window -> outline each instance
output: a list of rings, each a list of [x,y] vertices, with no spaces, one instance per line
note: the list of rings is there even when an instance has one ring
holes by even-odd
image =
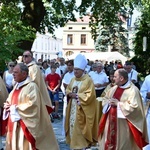
[[[37,54],[35,54],[35,58],[37,61]]]
[[[67,37],[67,44],[73,44],[73,35],[72,34],[68,34]]]
[[[47,55],[45,55],[45,59],[47,59]]]
[[[69,27],[69,29],[72,29],[72,27]]]
[[[82,29],[86,29],[86,27],[82,27]]]
[[[81,34],[81,44],[86,44],[86,34]]]
[[[86,51],[80,51],[80,53],[86,53]]]
[[[75,53],[71,51],[67,51],[69,52],[66,52],[66,56],[69,56],[74,54]]]
[[[43,61],[43,53],[41,56],[41,60]]]

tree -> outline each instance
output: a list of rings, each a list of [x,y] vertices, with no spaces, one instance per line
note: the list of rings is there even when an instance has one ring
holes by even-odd
[[[89,1],[88,0],[90,6],[92,6],[90,11],[91,13],[91,15],[90,20],[91,18],[90,26],[92,30],[93,39],[95,40],[95,49],[98,51],[107,51],[108,49],[108,45],[111,45],[112,47],[120,52],[126,56],[129,56],[129,52],[127,36],[127,31],[126,29],[122,27],[123,22],[126,22],[126,20],[128,16],[128,14],[132,13],[133,8],[130,2],[126,1],[113,0],[107,1],[109,0],[95,0],[91,2]],[[81,11],[81,15],[84,15],[82,8],[84,7],[84,3],[83,2],[79,8],[80,13]]]
[[[16,58],[18,56],[18,52],[16,51],[18,48],[23,49],[31,49],[32,44],[33,40],[33,35],[38,31],[43,32],[46,25],[48,28],[50,33],[53,33],[55,27],[62,27],[69,21],[67,20],[76,21],[75,17],[74,12],[79,12],[81,16],[85,15],[87,14],[87,10],[91,12],[91,17],[90,26],[92,30],[93,39],[96,40],[99,33],[97,34],[98,29],[100,24],[105,28],[111,30],[112,35],[114,38],[114,42],[116,39],[116,33],[118,37],[120,31],[119,26],[117,27],[118,31],[114,31],[114,30],[118,24],[118,18],[117,13],[123,11],[128,14],[131,14],[134,7],[142,6],[143,10],[142,12],[143,14],[146,7],[146,11],[145,15],[150,16],[149,9],[149,0],[140,0],[142,1],[133,0],[82,0],[81,4],[78,8],[75,4],[77,0],[31,0],[1,0],[0,2],[5,9],[0,11],[1,17],[3,21],[8,17],[8,19],[5,23],[3,22],[0,24],[4,27],[0,36],[3,41],[0,48],[4,53],[10,55],[10,54],[16,54]],[[16,28],[14,24],[13,32],[8,30],[9,28],[9,22],[14,19],[16,23]],[[13,43],[10,47],[8,51],[12,52],[5,53],[6,45],[4,44]],[[122,35],[117,40],[124,40]],[[7,40],[4,38],[8,38],[10,41],[6,42]],[[6,55],[6,59],[11,57]],[[7,33],[12,33],[11,36]],[[145,16],[146,20],[149,18]],[[21,34],[18,33],[23,33],[21,38]],[[11,9],[15,11],[11,12]],[[9,42],[12,40],[13,38],[13,42]],[[7,17],[7,12],[9,15]],[[125,48],[125,49],[127,53],[127,49]],[[20,4],[22,4],[20,8]],[[14,44],[16,44],[14,48]],[[29,31],[27,32],[24,31]]]
[[[0,62],[0,70],[3,70],[5,66],[5,62],[6,63],[11,60],[16,60],[17,56],[22,53],[22,49],[21,49],[17,46],[21,44],[19,43],[24,40],[33,40],[35,36],[34,34],[35,32],[32,27],[23,25],[23,23],[20,19],[21,15],[20,9],[15,5],[12,3],[8,4],[10,5],[1,5],[0,12],[0,19],[1,17],[0,26],[1,30],[0,35],[0,55],[1,53]]]
[[[148,1],[141,1],[143,2],[140,8],[139,8],[141,12],[141,17],[139,18],[138,19],[136,23],[136,29],[135,38],[133,39],[134,47],[134,51],[136,55],[132,60],[134,61],[139,71],[140,72],[141,72],[143,77],[150,73],[150,67],[149,69],[150,59],[149,57],[150,53],[150,30],[149,32],[150,26],[150,2]],[[143,51],[143,37],[147,37],[147,47],[146,51]]]
[[[129,52],[127,36],[127,30],[121,26],[123,25],[122,24],[120,20],[120,24],[116,24],[113,26],[105,26],[99,25],[98,35],[95,43],[95,49],[98,51],[108,51],[108,46],[110,46],[111,44],[112,50],[114,49],[118,51],[124,55],[127,56],[129,56]]]
[[[4,56],[0,58],[0,64],[1,62],[0,70],[4,70],[5,64],[7,61],[12,60],[16,60],[19,55],[23,53],[23,50],[30,50],[37,31],[43,31],[45,26],[47,26],[48,27],[50,32],[53,33],[54,31],[54,27],[63,26],[64,26],[66,22],[70,19],[75,20],[75,18],[73,12],[72,12],[75,7],[75,0],[71,1],[71,3],[67,2],[69,1],[64,1],[64,3],[63,4],[61,0],[51,0],[53,1],[45,0],[31,0],[33,1],[27,0],[10,0],[1,0],[0,2],[1,6],[0,13],[1,20],[0,21],[1,30],[0,37],[1,41],[0,46],[0,50],[2,56]]]
[[[142,73],[142,77],[150,73],[149,65],[150,61],[149,57],[150,49],[150,30],[149,32],[150,24],[150,1],[148,0],[139,0],[141,1],[135,0],[108,0],[110,1],[104,0],[94,0],[92,1],[88,0],[84,0],[88,3],[86,4],[82,1],[80,8],[81,15],[84,15],[88,7],[91,6],[90,13],[91,11],[91,20],[90,25],[92,29],[92,33],[93,37],[97,42],[96,48],[105,50],[107,45],[111,43],[110,40],[111,35],[109,34],[117,34],[114,32],[110,32],[111,27],[112,28],[114,29],[116,25],[119,25],[116,15],[118,12],[123,11],[123,15],[127,14],[131,15],[134,8],[138,8],[141,13],[141,18],[137,24],[136,32],[135,37],[134,43],[134,47],[133,51],[134,51],[136,55],[133,59],[137,67],[138,71]],[[142,47],[143,41],[143,36],[146,36],[148,40],[147,44],[148,43],[146,52],[143,52],[143,45]],[[97,32],[100,28],[102,29],[99,33]],[[96,39],[98,38],[96,37],[100,37],[101,38]]]

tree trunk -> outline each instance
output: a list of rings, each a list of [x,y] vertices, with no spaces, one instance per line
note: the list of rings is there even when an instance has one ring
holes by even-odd
[[[43,20],[46,13],[46,11],[43,3],[42,0],[22,0],[23,5],[25,6],[24,11],[23,11],[21,20],[25,23],[23,24],[31,25],[34,29],[35,27],[36,31],[39,31],[40,28],[40,24],[42,20]],[[31,50],[32,45],[34,40],[33,38],[33,41],[22,41],[19,46],[21,49],[26,50]]]

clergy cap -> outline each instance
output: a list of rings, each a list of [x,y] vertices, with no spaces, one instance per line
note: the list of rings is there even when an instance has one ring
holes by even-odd
[[[80,54],[79,54],[75,57],[74,62],[74,68],[78,68],[82,70],[84,70],[86,67],[88,62],[87,61],[87,60],[84,55]]]

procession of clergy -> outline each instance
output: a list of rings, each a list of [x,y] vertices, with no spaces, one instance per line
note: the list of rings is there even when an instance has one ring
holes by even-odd
[[[96,63],[97,70],[89,73],[85,72],[87,68],[88,62],[84,55],[78,54],[74,60],[67,62],[68,71],[63,77],[61,84],[65,86],[64,109],[63,125],[66,142],[72,150],[83,150],[90,149],[90,147],[98,144],[100,150],[150,150],[150,146],[149,142],[150,134],[149,104],[150,100],[150,76],[146,77],[143,84],[139,90],[129,78],[134,77],[134,68],[130,73],[130,77],[127,69],[122,68],[110,72],[109,79],[104,71],[102,63]],[[4,81],[1,77],[0,80],[0,141],[2,140],[2,136],[6,136],[6,150],[60,150],[51,124],[50,115],[54,110],[47,88],[47,87],[52,85],[46,85],[40,68],[33,59],[33,55],[31,51],[25,51],[23,54],[23,63],[18,63],[14,66],[12,75],[14,80],[14,85],[12,90],[9,94]],[[57,96],[57,90],[52,89],[52,96]],[[50,76],[55,76],[56,67],[52,65],[51,69],[54,69],[54,73]],[[127,68],[130,66],[130,62],[126,67]],[[3,149],[1,144],[0,150]]]

